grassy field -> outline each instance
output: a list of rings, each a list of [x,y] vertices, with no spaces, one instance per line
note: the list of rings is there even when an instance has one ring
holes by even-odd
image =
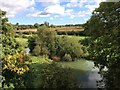
[[[70,41],[75,43],[80,41],[81,40],[85,39],[87,37],[83,36],[72,36],[68,35],[67,36]],[[66,35],[58,35],[59,37],[66,36]]]
[[[23,47],[26,47],[28,44],[27,40],[28,42],[28,39],[26,38],[15,38],[18,43]]]

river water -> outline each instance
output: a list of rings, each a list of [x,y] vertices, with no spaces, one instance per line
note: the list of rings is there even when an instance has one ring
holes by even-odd
[[[98,74],[99,69],[98,68],[94,66],[94,62],[92,61],[87,60],[83,59],[81,60],[80,60],[72,62],[60,62],[60,63],[63,67],[67,67],[72,69],[72,72],[75,74],[73,74],[75,78],[76,79],[78,84],[80,88],[97,88],[97,81],[101,80],[102,79],[100,75],[101,74]]]

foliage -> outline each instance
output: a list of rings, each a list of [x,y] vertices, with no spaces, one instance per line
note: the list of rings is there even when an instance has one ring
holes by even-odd
[[[0,19],[2,23],[0,24],[2,25],[7,22],[8,22],[8,18],[2,18],[6,15],[6,11],[2,11],[0,8]]]
[[[26,60],[27,61],[29,61],[29,59],[25,53],[20,47],[19,43],[17,43],[15,39],[11,37],[3,35],[2,36],[2,53],[1,57],[2,61],[2,76],[3,76],[5,80],[2,83],[4,87],[2,88],[10,88],[10,85],[13,85],[15,89],[16,88],[20,87],[25,87],[24,82],[25,82],[23,78],[24,74],[29,70],[29,68],[26,63],[25,65]]]
[[[50,31],[49,28],[46,27],[46,26],[43,26],[39,27],[39,28],[37,32],[37,36],[35,37],[33,37],[29,38],[28,42],[30,43],[28,45],[34,55],[38,56],[41,55],[48,55],[50,59],[51,58],[52,60],[52,57],[57,56],[61,58],[62,59],[65,54],[69,54],[71,57],[73,61],[76,58],[85,57],[87,52],[85,47],[84,46],[80,44],[79,40],[76,37],[76,39],[69,36],[57,36],[56,32],[54,31]]]
[[[17,88],[21,88],[25,87],[25,82],[23,77],[24,75],[29,69],[26,63],[25,65],[26,60],[27,61],[29,61],[29,59],[23,50],[20,46],[19,43],[18,44],[14,38],[14,34],[13,36],[14,29],[13,25],[6,22],[5,22],[1,24],[4,26],[2,28],[3,32],[2,37],[1,41],[2,39],[2,52],[1,56],[2,64],[2,84],[4,89],[8,88],[9,89]],[[0,16],[0,18],[4,19],[3,16],[5,16],[6,13],[5,12],[1,18]]]
[[[68,30],[64,31],[59,31],[58,29],[57,34],[60,35],[73,35],[82,36],[86,36],[84,32],[85,31],[79,31],[75,30],[77,31],[71,30],[73,31],[66,31]]]
[[[6,70],[8,70],[12,72],[14,72],[21,75],[22,74],[23,74],[30,69],[28,67],[25,63],[25,61],[28,61],[29,60],[27,56],[23,53],[15,53],[17,54],[10,55],[6,55],[5,58],[1,59],[3,60],[2,65],[3,63],[3,68],[4,74]]]
[[[57,50],[56,54],[61,57],[62,57],[66,54],[69,54],[72,58],[74,60],[76,58],[84,57],[86,53],[85,49],[84,51],[85,47],[81,45],[78,41],[73,41],[66,36],[62,36],[64,37],[58,37],[56,41],[56,50],[57,48],[56,52]]]
[[[48,22],[44,22],[44,25],[47,27],[49,27],[49,23]]]
[[[69,54],[65,54],[62,60],[65,61],[72,61],[72,59],[70,55]]]
[[[29,37],[28,40],[28,46],[30,50],[30,52],[33,52],[33,48],[34,49],[36,45],[35,40],[37,37],[35,36],[31,36],[33,37]]]
[[[68,88],[76,88],[77,86],[77,85],[74,80],[72,76],[72,72],[70,72],[70,69],[59,68],[61,67],[59,66],[55,63],[51,63],[53,64],[50,64],[43,68],[42,73],[42,83],[43,81],[42,86],[44,88],[65,88],[63,89]]]
[[[26,75],[25,76],[26,87],[29,88],[39,88],[41,86],[42,82],[41,78],[42,80],[41,75],[42,73],[41,72],[43,68],[44,66],[45,68],[45,65],[53,63],[52,62],[52,60],[46,59],[44,58],[46,57],[38,56],[40,57],[36,56],[38,57],[30,55],[29,58],[31,58],[32,62],[28,62],[29,66],[29,70],[30,69]]]
[[[37,23],[35,23],[34,26],[35,28],[39,28],[39,24]]]
[[[101,4],[100,2],[100,7],[95,9],[95,10],[92,15],[92,16],[88,22],[87,22],[85,26],[85,30],[86,34],[91,36],[88,41],[89,41],[89,53],[91,58],[96,61],[96,65],[100,68],[100,72],[104,77],[103,81],[104,81],[106,89],[107,88],[119,88],[120,78],[119,79],[120,69],[119,71],[120,65],[119,66],[120,62],[120,42],[119,44],[120,38],[120,29],[119,31],[120,25],[120,20],[119,15],[120,11],[119,6],[120,6],[120,2],[107,2],[109,3],[102,2]],[[103,70],[105,66],[109,69],[106,71]]]
[[[16,42],[20,45],[19,46],[23,48],[23,49],[27,47],[28,41],[28,39],[26,38],[15,38]]]
[[[6,23],[2,25],[2,29],[4,34],[11,36],[15,36],[15,29],[12,24],[8,23]]]
[[[41,26],[38,30],[37,37],[35,39],[35,43],[36,45],[33,51],[35,52],[33,53],[36,53],[38,55],[49,55],[49,53],[54,53],[55,51],[54,52],[55,48],[54,49],[55,40],[54,42],[56,34],[57,33],[50,31],[49,30],[46,26]],[[30,40],[29,41],[30,43]],[[32,41],[31,42],[32,44]],[[30,44],[29,45],[30,47]]]
[[[3,33],[9,36],[14,36],[15,34],[14,29],[15,31],[15,29],[12,24],[8,23],[8,18],[5,17],[6,13],[4,10],[3,12],[0,8],[0,20],[2,21],[1,25],[3,26],[0,27],[3,31]]]

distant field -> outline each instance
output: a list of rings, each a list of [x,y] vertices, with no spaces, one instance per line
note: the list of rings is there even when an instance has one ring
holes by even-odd
[[[84,31],[84,28],[76,26],[73,26],[69,27],[62,27],[50,28],[50,30],[54,30],[63,32],[66,31]],[[27,33],[32,32],[37,32],[37,29],[27,29],[23,30],[16,30],[16,32],[26,33],[25,32]],[[3,31],[1,30],[0,30],[1,33]]]
[[[85,30],[81,27],[75,26],[77,27],[73,26],[75,27],[63,27],[51,28],[51,30],[64,31],[83,31]]]
[[[67,36],[70,40],[74,42],[79,42],[77,41],[82,40],[86,38],[85,36],[75,36],[67,35]],[[66,35],[64,35],[57,35],[61,37],[64,36]]]
[[[77,27],[73,26],[75,27],[62,27],[50,28],[50,30],[62,31],[60,32],[64,31],[62,32],[67,31],[83,31],[85,30],[81,27],[75,26]],[[22,32],[20,33],[29,32],[27,33],[32,32],[37,32],[37,29],[27,29],[23,30],[18,30],[15,32]],[[2,32],[1,29],[0,32]]]

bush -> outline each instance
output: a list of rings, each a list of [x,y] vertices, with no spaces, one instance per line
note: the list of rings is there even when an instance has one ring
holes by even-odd
[[[51,63],[53,64],[50,64],[43,68],[42,73],[42,85],[43,83],[42,88],[59,88],[57,89],[62,88],[64,89],[65,88],[73,88],[77,87],[77,85],[74,79],[73,78],[71,70],[68,68],[62,68],[55,63]]]
[[[56,42],[57,44],[56,43],[57,47],[56,54],[62,58],[64,58],[62,57],[66,54],[69,54],[73,61],[76,57],[77,58],[85,57],[86,53],[86,48],[78,42],[70,40],[67,36],[62,36],[64,37],[57,38]]]
[[[72,61],[72,58],[70,54],[65,54],[62,60],[65,61]]]
[[[19,36],[19,34],[17,34],[16,33],[15,38],[18,38]]]
[[[27,38],[27,36],[23,34],[22,37],[23,38]]]
[[[36,44],[35,42],[36,36],[31,36],[33,37],[29,37],[28,40],[28,46],[30,50],[31,54],[32,53],[34,48],[35,48]]]

